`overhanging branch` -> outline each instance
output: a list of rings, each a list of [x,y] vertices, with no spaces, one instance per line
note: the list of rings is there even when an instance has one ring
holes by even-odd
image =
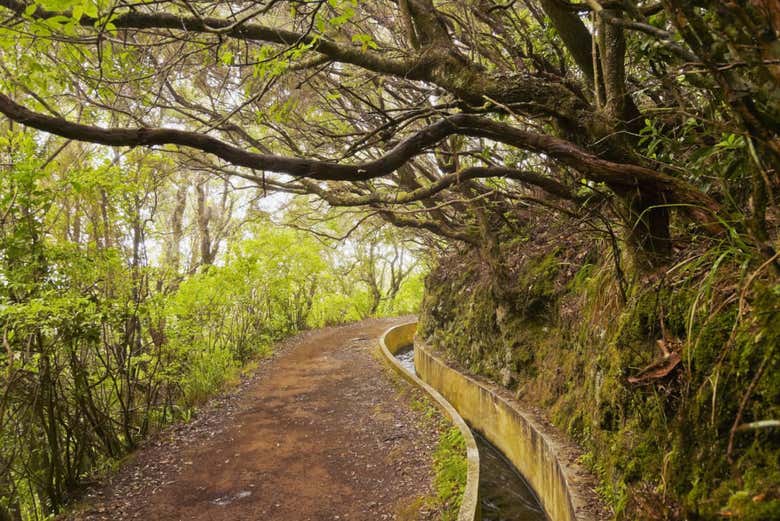
[[[695,220],[706,224],[713,222],[710,214],[718,211],[719,205],[704,193],[682,180],[639,165],[618,163],[601,158],[564,139],[552,136],[533,133],[482,117],[468,114],[457,114],[446,117],[420,130],[404,140],[378,159],[360,164],[350,164],[255,153],[231,145],[211,136],[191,131],[163,128],[104,128],[74,123],[64,119],[34,112],[17,103],[7,96],[0,94],[0,111],[12,120],[37,129],[71,139],[113,146],[153,146],[170,144],[194,148],[214,155],[234,165],[320,180],[363,181],[385,176],[395,171],[415,156],[449,136],[458,134],[466,136],[485,138],[518,148],[543,154],[577,171],[589,180],[605,183],[615,191],[648,190],[661,195],[668,204],[682,205]]]
[[[301,181],[307,189],[323,198],[330,204],[336,206],[362,206],[372,204],[400,205],[407,204],[429,198],[453,185],[475,179],[499,178],[512,179],[521,183],[537,187],[556,197],[572,201],[580,200],[568,187],[551,178],[536,173],[501,167],[469,167],[442,177],[429,185],[408,192],[400,191],[392,193],[384,193],[376,191],[368,194],[356,195],[326,189],[313,182],[304,180]]]

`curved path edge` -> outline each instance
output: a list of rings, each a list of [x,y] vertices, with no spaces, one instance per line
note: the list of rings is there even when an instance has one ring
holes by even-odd
[[[394,356],[398,351],[413,344],[417,323],[411,322],[391,327],[379,339],[380,350],[386,360],[399,375],[409,382],[425,391],[433,400],[436,405],[452,422],[460,431],[465,441],[467,450],[467,479],[458,515],[458,521],[479,521],[481,517],[478,488],[479,484],[479,454],[476,442],[470,429],[458,412],[436,389],[404,368]]]
[[[562,435],[538,413],[534,413],[510,396],[508,391],[482,379],[461,372],[433,353],[432,347],[415,338],[415,367],[419,377],[445,397],[465,420],[505,454],[532,486],[551,521],[596,521],[610,518],[609,512],[595,492],[596,478],[577,461],[580,450]]]

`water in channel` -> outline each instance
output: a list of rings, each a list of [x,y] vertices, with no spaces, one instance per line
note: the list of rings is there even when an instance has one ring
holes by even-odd
[[[407,347],[395,354],[395,357],[406,370],[413,374],[416,374],[414,363],[414,350],[413,346]]]
[[[541,507],[534,492],[523,477],[503,454],[476,431],[472,431],[476,441],[480,455],[480,479],[479,488],[482,516],[482,521],[548,521],[548,518]],[[414,361],[414,350],[412,346],[396,353],[396,357],[405,369],[415,374]]]
[[[539,503],[536,495],[523,477],[501,452],[476,431],[472,430],[480,454],[480,478],[479,489],[482,517],[482,521],[548,521],[547,517]]]

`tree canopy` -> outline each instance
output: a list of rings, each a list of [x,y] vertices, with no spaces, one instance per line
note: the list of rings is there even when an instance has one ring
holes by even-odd
[[[240,2],[2,1],[5,18],[0,36],[4,54],[0,110],[13,121],[66,138],[119,147],[149,146],[170,149],[179,161],[223,175],[247,178],[270,190],[315,194],[334,205],[366,205],[397,225],[418,227],[462,242],[481,243],[477,220],[504,213],[518,200],[537,206],[538,200],[578,211],[601,211],[608,203],[628,228],[631,247],[651,266],[671,251],[670,213],[674,210],[706,234],[720,234],[733,225],[745,231],[768,258],[774,254],[766,224],[767,207],[774,207],[780,144],[777,0],[736,2],[526,0],[522,2],[409,0],[370,2],[350,0]],[[399,205],[415,208],[414,214],[398,210]]]

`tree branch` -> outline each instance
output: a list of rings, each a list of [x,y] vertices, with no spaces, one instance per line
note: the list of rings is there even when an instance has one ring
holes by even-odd
[[[64,119],[33,112],[0,93],[0,112],[18,123],[67,138],[113,146],[150,146],[170,144],[194,148],[212,154],[234,165],[320,180],[363,181],[387,175],[398,169],[411,158],[453,134],[485,138],[526,150],[544,154],[577,171],[589,180],[607,183],[613,190],[625,193],[640,189],[662,194],[668,203],[682,206],[695,219],[705,225],[713,223],[710,214],[719,211],[719,205],[704,193],[682,180],[639,165],[619,163],[600,158],[566,140],[552,136],[529,132],[479,116],[460,114],[448,116],[408,137],[378,159],[356,165],[255,153],[231,145],[211,136],[184,130],[161,128],[104,128],[73,123]]]
[[[418,201],[429,198],[453,185],[475,179],[496,178],[512,179],[523,183],[541,188],[555,197],[573,201],[580,200],[566,186],[551,178],[530,172],[510,168],[498,167],[469,167],[442,177],[429,185],[407,192],[402,191],[391,193],[374,192],[362,195],[354,195],[332,190],[325,189],[313,182],[302,180],[304,186],[324,199],[330,204],[336,206],[360,206],[374,204],[400,205]]]
[[[248,40],[286,45],[311,45],[313,50],[339,62],[354,64],[373,71],[402,76],[409,76],[419,64],[416,60],[395,60],[373,52],[363,51],[359,46],[343,45],[324,37],[251,23],[240,23],[222,18],[208,17],[181,16],[163,12],[149,13],[134,9],[134,10],[117,14],[110,22],[117,28],[136,29],[165,29],[210,34],[217,32],[222,36]],[[39,19],[46,19],[56,16],[65,16],[70,18],[71,14],[67,12],[50,11],[38,6],[29,16]],[[28,4],[15,0],[0,0],[0,5],[22,16]],[[83,15],[78,22],[82,27],[94,29],[101,19]]]

